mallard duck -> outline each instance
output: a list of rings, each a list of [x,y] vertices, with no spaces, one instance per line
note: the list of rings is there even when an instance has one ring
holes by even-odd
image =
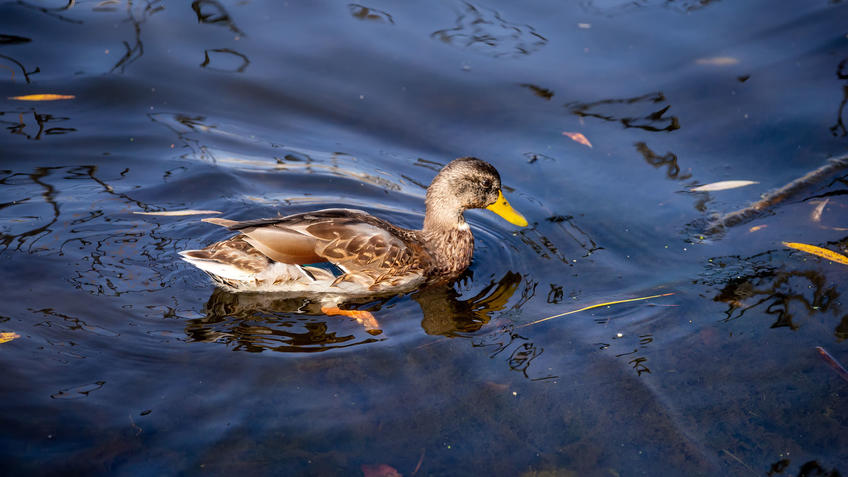
[[[435,177],[426,192],[424,221],[422,230],[404,229],[360,210],[346,209],[327,209],[281,217],[244,221],[210,218],[205,221],[239,232],[236,236],[201,249],[180,251],[182,258],[207,273],[220,286],[231,291],[267,291],[338,297],[384,295],[409,291],[425,283],[450,280],[457,277],[471,264],[474,238],[462,212],[472,208],[484,208],[494,212],[514,225],[527,226],[527,220],[511,207],[502,193],[500,175],[491,164],[476,158],[465,157],[451,161]],[[325,311],[339,309],[329,306]]]

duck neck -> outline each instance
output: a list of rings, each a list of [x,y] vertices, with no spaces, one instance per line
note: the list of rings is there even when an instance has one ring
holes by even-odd
[[[432,210],[428,207],[422,232],[424,235],[428,250],[437,262],[434,272],[440,275],[457,275],[466,269],[470,264],[473,251],[473,237],[469,225],[464,219],[461,211],[451,211],[443,209],[438,211]]]

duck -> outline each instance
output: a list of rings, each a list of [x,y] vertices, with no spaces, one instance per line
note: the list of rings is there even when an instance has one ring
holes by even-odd
[[[178,253],[182,259],[209,275],[217,286],[231,292],[271,292],[321,297],[323,313],[349,315],[370,327],[376,326],[371,317],[353,310],[340,310],[337,305],[345,298],[383,296],[409,292],[426,284],[446,283],[460,276],[471,264],[474,245],[472,232],[462,213],[469,209],[487,209],[514,225],[524,227],[528,225],[526,218],[512,207],[503,195],[500,175],[494,166],[478,158],[462,157],[450,162],[439,171],[426,190],[423,227],[418,230],[403,228],[361,210],[342,208],[325,209],[279,217],[240,221],[218,218],[207,218],[202,220],[238,233],[231,237],[198,250],[185,250]]]

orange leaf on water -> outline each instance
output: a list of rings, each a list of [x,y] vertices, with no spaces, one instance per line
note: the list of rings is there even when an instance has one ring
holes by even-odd
[[[401,474],[394,468],[386,464],[381,464],[377,465],[362,465],[361,469],[365,477],[401,477]]]
[[[738,64],[739,62],[738,58],[728,57],[711,57],[709,58],[700,58],[696,60],[696,63],[701,65],[722,66],[728,66]]]
[[[11,341],[15,339],[20,338],[20,335],[14,332],[0,332],[0,343],[5,343]]]
[[[28,95],[9,97],[8,99],[23,101],[49,101],[62,100],[73,99],[76,97],[73,95],[49,94],[31,94],[33,95]]]
[[[784,246],[811,254],[816,255],[831,261],[845,265],[848,265],[848,257],[839,253],[823,248],[816,246],[801,243],[787,242],[781,242]]]
[[[582,133],[574,132],[563,132],[562,134],[568,137],[576,142],[592,148],[592,144],[590,142]]]

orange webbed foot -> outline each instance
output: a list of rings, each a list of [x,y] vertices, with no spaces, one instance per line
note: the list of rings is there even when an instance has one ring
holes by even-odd
[[[355,319],[357,322],[365,327],[369,334],[380,334],[381,332],[378,322],[371,312],[360,310],[345,310],[341,309],[336,306],[321,306],[321,312],[329,316],[333,316],[340,315]]]

